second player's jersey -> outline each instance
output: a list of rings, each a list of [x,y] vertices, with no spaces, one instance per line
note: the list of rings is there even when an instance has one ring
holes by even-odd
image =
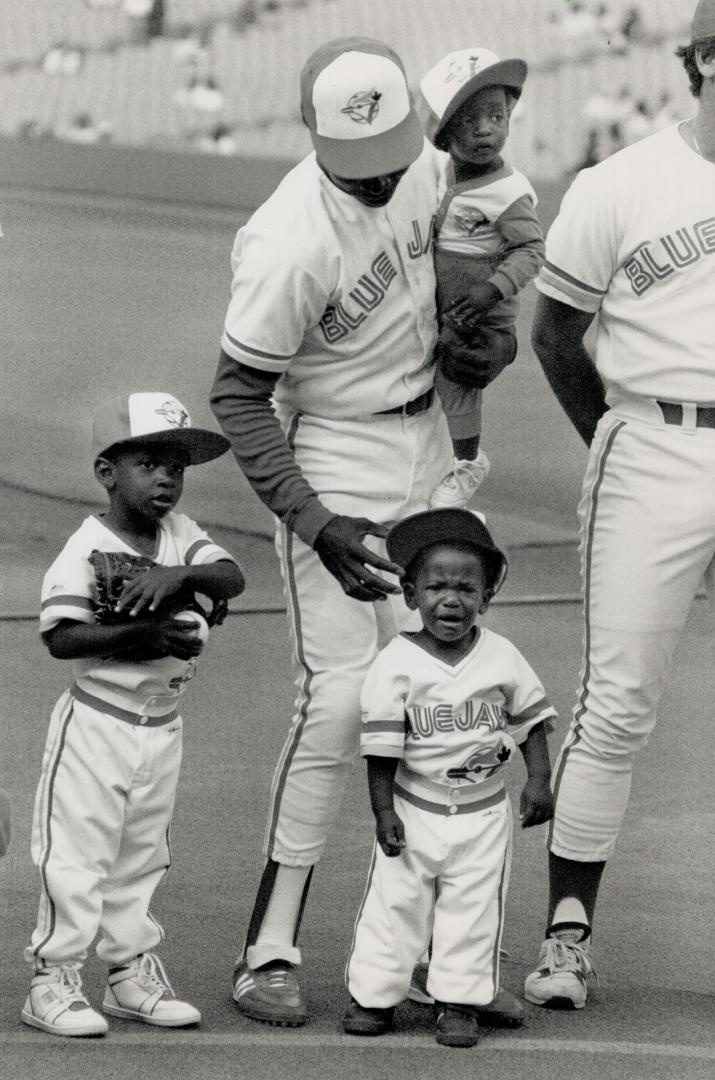
[[[237,235],[232,254],[233,284],[222,340],[223,351],[242,364],[279,375],[274,399],[290,410],[336,419],[352,418],[400,405],[429,389],[433,382],[432,351],[436,336],[435,283],[432,254],[433,219],[443,190],[446,158],[426,143],[422,154],[403,177],[387,207],[369,208],[335,186],[322,172],[313,153],[295,167]]]
[[[684,140],[676,124],[630,146],[577,175],[548,234],[546,261],[535,284],[546,295],[584,311],[597,313],[596,366],[607,388],[658,399],[713,404],[715,395],[715,166],[696,153]]]
[[[437,783],[454,786],[481,783],[496,774],[535,725],[556,715],[536,674],[516,647],[502,636],[482,627],[473,648],[457,665],[451,666],[433,657],[407,635],[397,636],[381,651],[368,672],[362,695],[361,754],[400,758],[410,772]]]
[[[75,684],[88,694],[126,710],[151,716],[169,712],[195,673],[195,660],[186,661],[169,656],[155,660],[140,662],[122,660],[117,657],[90,657],[73,660]],[[95,622],[95,575],[88,558],[92,549],[139,554],[104,523],[100,516],[91,515],[70,538],[44,576],[41,594],[40,632],[45,633],[65,619],[87,623]],[[155,562],[168,566],[204,564],[224,560],[234,561],[233,556],[218,545],[189,516],[170,512],[159,522]]]

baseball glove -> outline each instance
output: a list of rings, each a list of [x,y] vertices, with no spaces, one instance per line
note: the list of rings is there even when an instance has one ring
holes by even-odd
[[[95,548],[88,557],[95,574],[95,615],[98,623],[114,625],[130,622],[132,618],[126,610],[117,611],[116,606],[126,582],[160,564],[148,557],[117,551],[101,551]],[[193,593],[187,594],[182,591],[169,598],[152,613],[153,618],[166,618],[179,611],[193,610],[202,615],[209,627],[219,624],[225,619],[228,609],[227,600],[211,601],[211,610],[206,610]],[[155,659],[165,654],[149,648],[123,650],[122,658],[140,660]]]

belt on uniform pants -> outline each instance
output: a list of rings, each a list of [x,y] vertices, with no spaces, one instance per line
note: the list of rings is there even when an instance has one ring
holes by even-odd
[[[70,693],[76,700],[93,708],[99,712],[110,715],[132,725],[152,727],[163,726],[178,716],[178,709],[174,708],[167,713],[157,716],[152,716],[131,712],[97,697],[82,688],[75,682],[70,688]]]
[[[375,415],[385,415],[400,414],[408,417],[420,414],[428,410],[432,404],[434,397],[434,388],[432,387],[418,397],[409,401],[402,405],[377,412]]]
[[[657,403],[660,408],[663,415],[663,419],[666,424],[682,426],[684,419],[684,409],[682,404],[657,400]],[[715,428],[715,407],[701,406],[696,406],[695,415],[695,427]]]

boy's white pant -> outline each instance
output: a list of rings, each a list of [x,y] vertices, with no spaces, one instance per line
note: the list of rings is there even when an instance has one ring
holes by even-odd
[[[480,810],[450,813],[447,806],[440,812],[424,809],[395,794],[395,809],[405,826],[406,846],[398,857],[387,857],[376,843],[365,896],[356,923],[352,947],[346,970],[348,992],[365,1008],[389,1008],[406,999],[414,966],[432,940],[427,990],[439,1001],[483,1005],[493,1001],[499,985],[499,953],[512,852],[512,814],[506,792],[503,799]]]
[[[68,691],[61,696],[52,714],[35,802],[32,833],[32,857],[40,872],[42,889],[37,924],[24,957],[30,962],[40,959],[49,964],[82,962],[98,931],[102,931],[96,954],[110,966],[120,964],[156,946],[163,939],[163,930],[148,910],[156,886],[170,865],[169,831],[181,761],[183,725],[178,717],[161,726],[135,726],[75,700]]]

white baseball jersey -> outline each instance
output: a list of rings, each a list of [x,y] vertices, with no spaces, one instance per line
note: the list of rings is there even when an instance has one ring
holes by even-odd
[[[82,691],[120,708],[150,716],[160,715],[171,710],[195,672],[195,660],[186,661],[171,656],[145,662],[133,662],[114,657],[87,657],[73,660],[74,683]],[[93,549],[137,553],[98,516],[90,515],[69,539],[44,576],[41,594],[40,632],[44,634],[64,619],[87,623],[94,623],[95,576],[88,557]],[[234,561],[232,555],[216,544],[191,518],[179,513],[169,513],[158,524],[155,562],[169,566],[203,564],[223,560]]]
[[[585,311],[600,312],[595,361],[612,400],[614,390],[674,402],[715,403],[715,305],[710,301],[715,289],[715,207],[713,201],[713,166],[685,143],[676,124],[638,142],[577,175],[547,236],[547,260],[535,284],[545,295]]]
[[[274,399],[290,410],[333,419],[356,417],[401,405],[425,392],[433,383],[431,356],[436,336],[434,272],[431,255],[433,219],[444,183],[445,156],[426,143],[422,154],[403,177],[387,207],[368,208],[330,182],[311,154],[294,168],[237,234],[232,254],[233,284],[221,346],[229,356],[251,367],[280,374]]]
[[[481,627],[471,651],[454,667],[431,656],[408,635],[400,634],[381,651],[368,672],[362,696],[361,754],[402,758],[408,774],[450,787],[479,784],[496,775],[534,726],[556,715],[536,674],[516,647],[504,637]]]

